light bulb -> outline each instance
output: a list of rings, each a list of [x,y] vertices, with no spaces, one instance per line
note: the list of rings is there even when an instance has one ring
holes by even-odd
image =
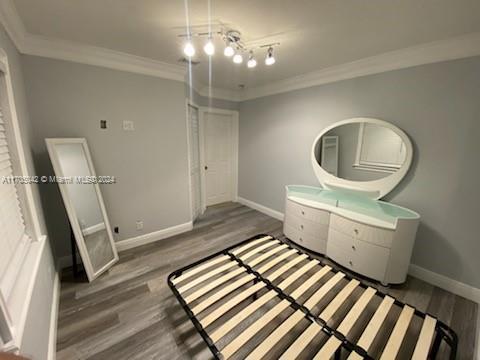
[[[205,53],[209,56],[212,56],[215,52],[215,48],[213,43],[211,39],[210,38],[206,44],[205,43],[204,49],[203,47]]]
[[[265,60],[265,64],[268,66],[273,65],[275,62],[276,61],[274,57],[272,56],[268,56]]]
[[[193,45],[189,40],[185,45],[183,50],[184,54],[188,57],[191,57],[195,55],[195,49]]]
[[[230,57],[234,55],[235,51],[233,47],[228,43],[224,50],[224,54],[226,57]]]
[[[243,58],[241,54],[235,54],[233,58],[233,62],[237,64],[241,64],[243,62]]]
[[[273,49],[274,48],[270,47],[267,52],[267,55],[265,59],[265,64],[268,66],[273,65],[276,61],[273,55]]]
[[[250,68],[252,68],[256,67],[257,63],[256,59],[254,58],[253,53],[250,53],[249,59],[247,63],[247,67]]]

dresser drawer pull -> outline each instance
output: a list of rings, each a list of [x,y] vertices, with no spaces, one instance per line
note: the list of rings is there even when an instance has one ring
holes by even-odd
[[[352,250],[354,250],[355,252],[356,249],[354,245],[352,245]]]
[[[303,224],[302,226],[301,224],[300,226],[303,231],[304,227]]]
[[[355,234],[359,235],[357,234],[359,233],[358,229],[354,229]]]
[[[300,236],[299,241],[302,242],[303,242],[303,240]]]
[[[301,214],[304,215],[305,215],[305,213],[302,209]]]
[[[349,265],[352,266],[353,266],[353,262],[351,261],[349,261]]]

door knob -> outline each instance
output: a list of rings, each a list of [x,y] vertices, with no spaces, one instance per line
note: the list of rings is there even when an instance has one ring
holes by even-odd
[[[204,166],[204,169],[207,170],[208,170],[208,166]]]

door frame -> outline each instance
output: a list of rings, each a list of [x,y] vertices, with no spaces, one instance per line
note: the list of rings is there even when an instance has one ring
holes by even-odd
[[[186,98],[186,104],[185,108],[186,114],[187,146],[187,169],[189,189],[188,188],[189,196],[190,218],[193,223],[194,219],[194,207],[193,203],[194,201],[192,189],[191,165],[192,161],[191,157],[191,153],[190,132],[191,131],[190,126],[189,111],[188,107],[190,106],[196,108],[198,112],[199,130],[199,136],[200,176],[200,201],[201,213],[205,212],[204,211],[203,204],[203,193],[202,184],[204,180],[202,179],[201,170],[203,168],[202,164],[201,155],[201,147],[200,142],[201,138],[200,131],[200,106],[190,99]]]
[[[232,141],[232,168],[231,191],[232,201],[237,203],[238,195],[238,162],[239,130],[239,112],[235,110],[231,110],[209,107],[199,106],[199,133],[200,161],[201,165],[200,169],[201,179],[201,204],[202,214],[206,208],[206,186],[205,163],[205,114],[210,113],[232,116],[232,127],[231,131]]]

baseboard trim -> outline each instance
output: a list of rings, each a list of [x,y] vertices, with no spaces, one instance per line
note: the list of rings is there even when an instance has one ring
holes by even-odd
[[[50,360],[56,360],[56,348],[57,334],[58,314],[60,298],[60,274],[58,269],[55,275],[53,292],[52,297],[52,302],[50,319],[49,336],[48,352],[47,359]]]
[[[480,304],[480,289],[458,281],[435,272],[429,270],[414,264],[410,264],[409,270],[409,274],[417,278],[458,295],[475,302]]]
[[[185,223],[181,224],[157,231],[135,237],[123,240],[116,242],[116,247],[119,252],[136,247],[150,243],[170,237],[178,234],[192,230],[194,222],[190,221]]]
[[[280,212],[265,206],[239,196],[237,199],[238,202],[244,205],[252,208],[256,210],[272,217],[281,221],[285,220],[284,219],[284,214]]]

